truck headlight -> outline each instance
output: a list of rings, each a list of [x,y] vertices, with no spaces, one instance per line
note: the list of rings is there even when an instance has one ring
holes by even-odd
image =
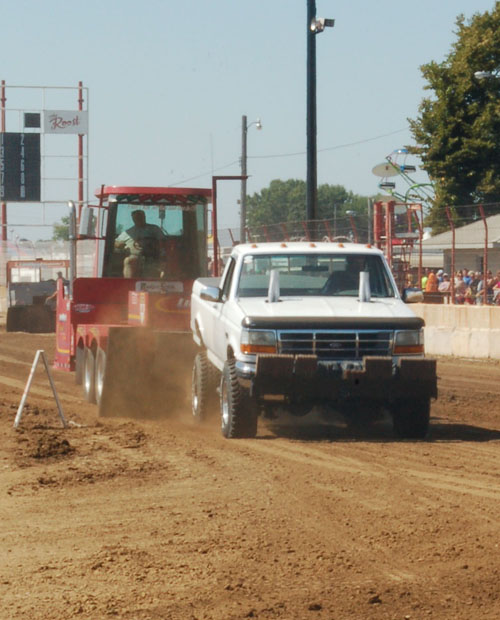
[[[276,353],[276,336],[274,331],[244,330],[242,330],[240,348],[243,354],[274,353]]]
[[[394,354],[398,355],[411,354],[424,354],[424,338],[423,329],[420,330],[412,330],[396,331],[394,339]]]

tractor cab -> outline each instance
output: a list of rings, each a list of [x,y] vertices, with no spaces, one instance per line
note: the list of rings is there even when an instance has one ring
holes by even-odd
[[[205,189],[179,188],[147,188],[105,187],[97,195],[100,201],[99,217],[97,222],[99,243],[97,273],[103,277],[147,280],[188,281],[207,274],[207,205],[211,197],[211,192]]]

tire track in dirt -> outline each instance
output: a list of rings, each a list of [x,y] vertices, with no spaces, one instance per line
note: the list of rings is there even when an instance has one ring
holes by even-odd
[[[2,355],[0,355],[0,362],[4,362],[8,364],[13,364],[27,366],[31,366],[30,362],[25,362],[13,357]]]
[[[472,480],[468,477],[463,476],[459,477],[451,475],[441,470],[435,474],[428,471],[423,471],[404,469],[402,472],[417,479],[427,485],[439,490],[451,491],[458,494],[474,495],[479,497],[492,499],[496,501],[500,501],[500,481],[495,483],[491,482],[486,483]]]
[[[459,502],[463,504],[462,497],[476,498],[493,502],[490,509],[478,517],[491,521],[491,514],[500,499],[500,478],[495,474],[498,452],[485,447],[485,459],[478,455],[478,446],[475,445],[475,460],[463,459],[468,466],[464,472],[452,470],[440,464],[442,447],[446,450],[447,446],[430,446],[437,449],[432,456],[434,463],[429,463],[426,443],[409,444],[412,451],[406,451],[407,443],[400,443],[401,453],[396,452],[381,461],[380,444],[361,444],[355,447],[362,450],[361,458],[330,453],[329,449],[344,450],[344,445],[327,443],[321,448],[312,448],[304,444],[282,443],[283,440],[275,440],[272,445],[255,442],[245,442],[245,447],[279,461],[290,461],[307,468],[301,474],[308,478],[307,470],[317,469],[329,471],[330,476],[340,475],[336,478],[316,480],[314,476],[308,483],[320,493],[345,500],[347,487],[351,501],[369,511],[387,511],[389,503],[411,499],[416,510],[425,510],[431,508],[441,501],[444,491],[448,503]],[[387,487],[387,495],[381,497],[369,487],[377,481],[379,487],[383,485]],[[391,486],[405,490],[398,499],[391,497]],[[356,482],[350,488],[347,478],[356,477]],[[454,446],[454,466],[457,461],[457,446]],[[351,454],[354,444],[350,443],[348,448]],[[465,452],[472,448],[465,444]],[[464,510],[470,511],[463,505]],[[460,462],[460,449],[458,458]]]
[[[373,519],[373,513],[387,512],[390,500],[387,496],[377,497],[379,492],[373,482],[373,476],[390,485],[390,476],[383,465],[344,455],[332,455],[327,449],[336,449],[339,445],[325,444],[325,450],[312,448],[302,443],[284,443],[288,440],[276,439],[271,446],[256,442],[243,441],[240,446],[244,445],[246,453],[256,452],[280,463],[279,485],[288,483],[290,495],[287,503],[279,508],[273,503],[273,513],[281,509],[286,515],[292,505],[295,513],[301,515],[302,527],[309,532],[330,530],[329,537],[322,559],[346,555],[346,562],[351,565],[352,573],[351,582],[363,587],[382,576],[395,583],[411,583],[419,579],[419,575],[409,569],[406,557],[395,557],[392,549],[388,547],[385,540],[378,541],[371,535],[368,546],[365,537],[350,537],[351,527],[355,532],[362,522],[370,523]],[[310,473],[318,469],[327,471],[327,476],[318,478],[317,473]],[[292,470],[283,462],[291,462],[301,467]],[[274,462],[269,469],[276,472],[278,468]],[[327,505],[333,506],[331,510],[324,510]],[[362,571],[358,568],[358,562],[364,567]],[[360,489],[360,475],[364,479]],[[299,493],[294,492],[294,488],[300,489]],[[370,497],[370,489],[375,494]],[[258,466],[263,467],[261,459]],[[358,507],[353,510],[353,503]],[[306,487],[308,492],[303,494]]]
[[[20,390],[20,400],[21,398],[27,383],[25,382],[0,375],[0,384],[18,389]],[[35,394],[49,400],[54,401],[54,394],[50,388],[43,388],[33,384],[30,389],[30,393]],[[73,396],[69,394],[57,390],[59,398],[73,402],[82,402],[82,398]],[[29,400],[29,394],[28,396],[28,402]]]
[[[298,445],[281,443],[282,440],[274,440],[280,442],[278,445],[274,442],[272,446],[256,441],[251,441],[245,442],[245,445],[253,450],[262,452],[276,458],[280,459],[284,458],[300,464],[309,465],[336,471],[372,477],[383,477],[382,473],[367,466],[358,459],[351,457],[327,454],[321,451],[310,448],[303,444]]]

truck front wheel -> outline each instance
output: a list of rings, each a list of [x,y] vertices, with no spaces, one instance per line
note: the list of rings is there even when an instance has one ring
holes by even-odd
[[[258,413],[255,404],[247,392],[240,386],[236,375],[235,364],[234,360],[228,360],[224,366],[221,381],[220,397],[221,401],[221,426],[222,434],[227,438],[252,438],[256,436],[257,430]]]
[[[430,398],[421,399],[407,400],[403,399],[396,401],[392,407],[393,426],[395,434],[400,438],[409,439],[424,439],[428,433],[430,418]]]

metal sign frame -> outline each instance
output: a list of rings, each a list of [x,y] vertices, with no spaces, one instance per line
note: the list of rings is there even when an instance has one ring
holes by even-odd
[[[0,84],[0,133],[21,133],[24,129],[24,135],[40,135],[40,158],[41,162],[40,183],[40,196],[38,200],[31,198],[24,199],[19,195],[20,200],[10,200],[0,197],[0,241],[7,241],[7,202],[20,202],[24,203],[33,202],[40,203],[44,210],[47,205],[58,205],[67,204],[68,195],[60,199],[47,199],[47,186],[60,181],[67,182],[75,181],[77,185],[78,206],[80,211],[89,198],[88,177],[89,143],[88,128],[88,105],[89,97],[88,88],[84,87],[81,81],[75,86],[71,87],[47,86],[29,86],[7,85],[3,79]],[[73,155],[46,153],[46,136],[54,132],[46,132],[43,123],[45,113],[50,111],[61,112],[64,104],[62,95],[69,91],[75,91],[76,97],[76,105],[74,111],[62,110],[62,121],[66,127],[61,133],[65,134],[72,133],[77,137],[77,152]],[[58,158],[74,158],[77,163],[77,171],[75,176],[66,177],[60,176],[46,176],[46,165],[49,158],[53,159]],[[7,108],[7,91],[17,91],[23,89],[32,95],[39,97],[40,103],[37,107]],[[19,113],[18,127],[22,130],[15,132],[11,127],[7,132],[6,113]],[[48,93],[55,94],[59,105],[47,105],[47,97]],[[43,211],[41,226],[53,226],[44,222],[46,211]],[[33,122],[35,114],[39,114],[40,121],[38,125]],[[63,115],[67,113],[74,116],[68,118]],[[71,122],[76,125],[72,127],[68,127]],[[79,128],[83,133],[77,133]],[[30,121],[25,124],[26,118]]]

